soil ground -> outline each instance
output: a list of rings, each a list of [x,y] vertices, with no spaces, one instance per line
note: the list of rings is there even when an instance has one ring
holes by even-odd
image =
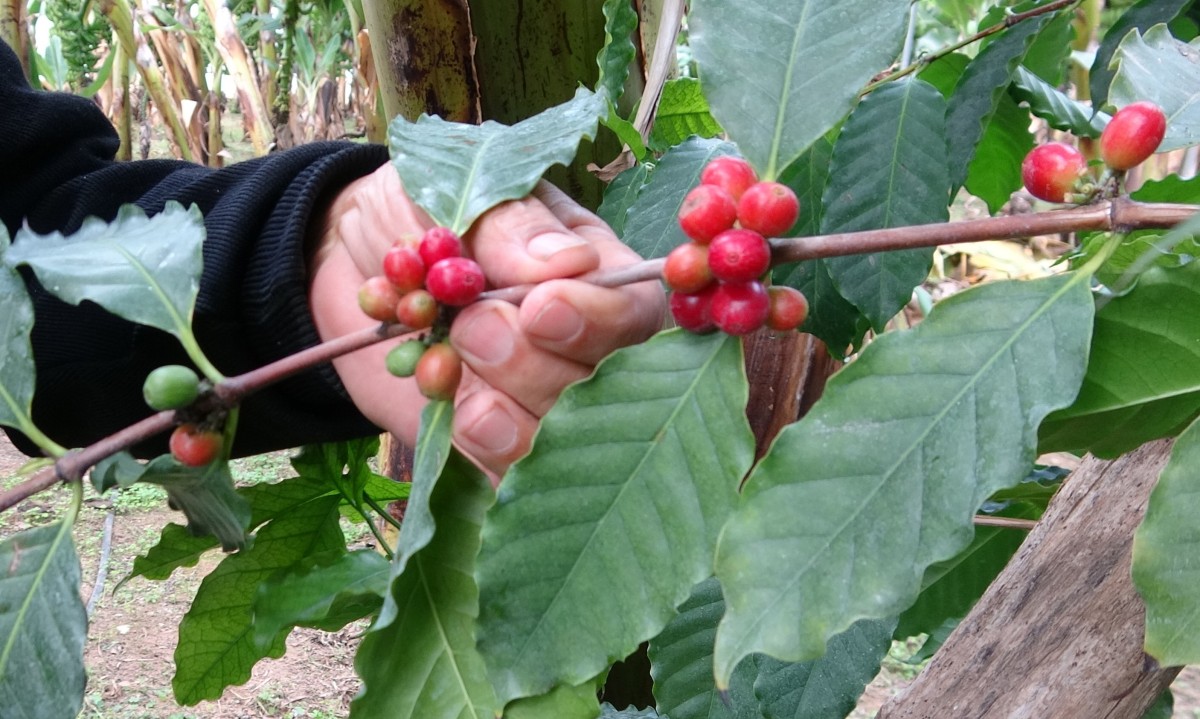
[[[80,716],[86,719],[333,719],[347,716],[349,703],[360,687],[353,670],[353,655],[364,624],[355,624],[335,634],[302,629],[292,632],[283,658],[258,662],[248,683],[227,689],[221,699],[183,708],[173,700],[170,688],[178,624],[202,578],[220,561],[220,553],[211,553],[195,567],[178,570],[165,582],[135,578],[114,592],[113,588],[131,570],[133,559],[151,547],[165,524],[180,521],[181,514],[168,509],[161,491],[150,485],[136,485],[99,497],[89,488],[74,534],[82,566],[82,599],[88,601],[97,579],[106,516],[111,510],[114,518],[107,577],[91,614],[85,657],[88,679],[84,708]],[[898,645],[877,679],[868,688],[851,719],[869,719],[889,697],[903,689],[918,670],[904,662],[905,647]],[[0,538],[29,527],[54,522],[66,504],[66,491],[55,490],[33,497],[0,516]],[[285,452],[235,462],[234,473],[238,483],[274,482],[291,475]],[[1200,719],[1200,668],[1188,668],[1174,684],[1175,704],[1173,719]],[[0,489],[19,482],[18,472],[27,460],[0,434]],[[348,540],[356,540],[354,528],[347,524]]]

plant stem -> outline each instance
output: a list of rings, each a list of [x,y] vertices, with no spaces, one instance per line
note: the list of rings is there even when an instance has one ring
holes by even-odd
[[[385,540],[382,535],[371,516],[360,507],[355,507],[364,519],[374,537],[390,562],[394,557],[394,552]]]
[[[929,55],[924,56],[900,69],[870,84],[859,93],[862,97],[886,83],[897,80],[918,71],[939,59],[979,40],[1002,31],[1027,19],[1058,10],[1080,2],[1082,0],[1055,0],[1055,1],[1028,11],[1006,16],[1004,20]]]
[[[1083,230],[1127,233],[1135,229],[1172,228],[1197,214],[1200,207],[1185,204],[1141,203],[1121,197],[1089,205],[1032,214],[806,237],[772,239],[772,266],[805,260],[1000,239],[1010,239]],[[232,408],[250,393],[345,354],[412,331],[401,324],[381,324],[330,340],[249,372],[216,383],[210,399],[219,407]],[[174,426],[176,412],[164,410],[82,449],[63,455],[53,465],[0,495],[0,511],[6,510],[22,500],[61,481],[76,482],[97,462]],[[664,261],[660,257],[631,265],[590,272],[575,278],[603,287],[615,287],[659,279]],[[501,299],[518,305],[534,286],[520,285],[484,292],[480,299]]]
[[[1018,529],[1026,531],[1031,531],[1038,523],[1034,520],[1000,517],[981,515],[975,515],[972,522],[977,526],[988,526],[1004,528]]]

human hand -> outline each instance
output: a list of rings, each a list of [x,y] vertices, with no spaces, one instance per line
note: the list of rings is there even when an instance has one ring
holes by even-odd
[[[616,348],[644,340],[662,326],[666,299],[657,281],[608,289],[567,278],[604,267],[632,264],[640,259],[602,221],[544,182],[528,198],[503,204],[482,215],[465,238],[469,253],[480,263],[491,287],[537,283],[519,307],[498,300],[479,301],[461,310],[451,329],[450,339],[463,358],[467,369],[455,401],[454,440],[459,448],[497,477],[527,451],[537,424],[567,385],[588,375],[596,363]],[[326,340],[377,324],[363,314],[357,303],[358,288],[366,278],[382,274],[382,257],[397,239],[420,236],[434,222],[404,194],[396,170],[388,165],[344,188],[327,209],[310,265],[310,306],[320,338]],[[381,343],[335,359],[334,366],[356,405],[370,420],[411,445],[415,440],[424,401],[412,380],[395,378],[386,372],[384,358],[394,343]]]

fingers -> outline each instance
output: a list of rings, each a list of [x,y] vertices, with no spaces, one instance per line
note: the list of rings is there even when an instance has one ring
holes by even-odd
[[[577,275],[598,268],[601,256],[589,239],[575,232],[535,196],[505,203],[482,216],[467,236],[472,254],[482,267],[491,285],[497,287],[539,282],[550,279]]]
[[[482,385],[479,390],[468,394],[456,405],[453,430],[459,448],[470,456],[480,465],[493,474],[494,484],[509,466],[527,452],[538,426],[538,418],[526,410],[504,393]]]

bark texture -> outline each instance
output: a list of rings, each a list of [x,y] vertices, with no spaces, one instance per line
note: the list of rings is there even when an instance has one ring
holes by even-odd
[[[1144,606],[1134,589],[1130,575],[1132,537],[1144,514],[1150,493],[1170,454],[1171,441],[1161,439],[1111,462],[1089,457],[1069,478],[1021,549],[912,685],[880,710],[877,719],[953,718],[1040,719],[1139,719],[1180,670],[1160,668],[1142,652]]]

